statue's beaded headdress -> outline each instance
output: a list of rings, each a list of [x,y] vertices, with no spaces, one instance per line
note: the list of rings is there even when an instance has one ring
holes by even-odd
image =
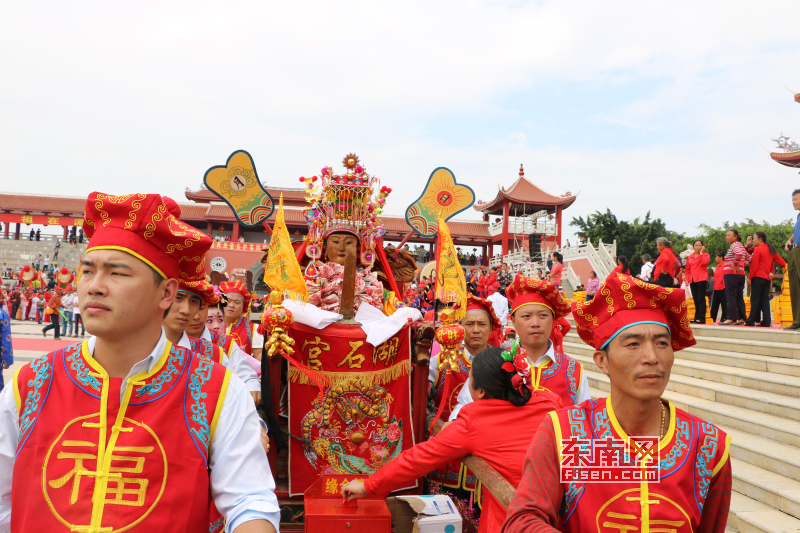
[[[360,262],[366,266],[372,266],[376,258],[375,249],[377,239],[384,234],[384,229],[377,217],[382,211],[386,197],[392,190],[386,187],[381,187],[378,178],[368,174],[356,155],[351,153],[342,160],[347,172],[340,175],[335,174],[329,165],[321,170],[320,186],[316,185],[317,177],[299,179],[307,185],[306,198],[310,205],[305,214],[309,227],[309,232],[306,238],[306,255],[314,261],[321,257],[325,238],[334,233],[341,232],[350,233],[358,238],[361,246]]]

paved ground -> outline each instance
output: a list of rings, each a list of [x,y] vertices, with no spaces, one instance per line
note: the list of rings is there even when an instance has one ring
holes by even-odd
[[[59,341],[53,340],[53,330],[48,331],[47,338],[43,338],[41,330],[44,326],[31,321],[25,321],[11,320],[12,344],[14,351],[14,363],[9,369],[3,370],[3,376],[5,383],[9,382],[17,368],[39,356],[64,346],[80,342],[88,338],[88,333],[83,339],[63,336]]]

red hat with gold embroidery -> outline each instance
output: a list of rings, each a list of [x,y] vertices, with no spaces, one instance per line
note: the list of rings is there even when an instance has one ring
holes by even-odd
[[[673,350],[677,351],[696,344],[689,321],[684,290],[667,288],[644,282],[631,276],[616,272],[610,274],[598,291],[594,299],[589,302],[577,302],[572,304],[572,310],[579,335],[585,342],[598,350],[604,349],[613,338],[625,329],[640,324],[657,324],[666,327],[671,335]]]
[[[569,304],[565,301],[557,286],[548,280],[524,276],[519,272],[512,284],[507,287],[506,292],[512,314],[525,305],[540,305],[548,308],[553,312],[555,321],[569,314],[570,310]]]
[[[205,277],[198,280],[179,280],[179,291],[190,293],[200,297],[205,305],[216,305],[220,302],[220,298],[215,291],[213,286]]]
[[[470,293],[467,298],[467,304],[466,311],[467,313],[474,310],[485,312],[489,316],[490,320],[491,330],[494,331],[500,329],[502,325],[495,312],[491,302],[476,296]]]
[[[159,194],[135,194],[115,196],[94,192],[89,195],[85,207],[85,221],[84,230],[90,241],[86,252],[97,249],[110,249],[123,251],[140,259],[156,270],[165,279],[170,278],[196,280],[203,276],[205,271],[205,255],[213,242],[207,235],[181,222],[173,213],[177,204],[168,207]]]
[[[219,286],[222,293],[227,295],[236,294],[240,296],[244,299],[244,312],[246,313],[249,308],[251,300],[251,295],[247,290],[247,288],[244,282],[240,280],[236,280],[231,282],[221,282]]]

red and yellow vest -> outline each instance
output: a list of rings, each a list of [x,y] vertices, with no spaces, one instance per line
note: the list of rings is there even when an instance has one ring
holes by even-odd
[[[192,351],[197,352],[201,352],[212,361],[218,364],[222,365],[226,354],[222,347],[205,339],[201,339],[188,336]]]
[[[227,329],[227,337],[231,337],[235,341],[241,349],[250,355],[252,355],[253,349],[252,343],[253,327],[247,316],[241,316],[238,320]]]
[[[680,533],[697,531],[702,515],[703,506],[712,478],[728,460],[730,437],[714,425],[676,408],[669,403],[670,424],[660,445],[660,482],[635,481],[621,482],[580,482],[564,483],[564,500],[560,511],[560,531],[569,533],[591,531],[632,531],[643,532],[671,530]],[[617,421],[610,400],[586,400],[580,405],[549,413],[554,425],[556,442],[561,462],[561,439],[571,437],[585,439],[602,440],[609,437],[628,441],[628,437]]]
[[[232,350],[234,339],[230,336],[216,331],[208,330],[211,338],[211,342],[216,345],[221,347],[226,355],[230,356]]]
[[[221,365],[223,364],[224,353],[221,347],[206,340],[188,336],[192,352],[199,352],[206,359],[211,360]],[[225,520],[219,511],[211,498],[209,498],[210,503],[209,512],[209,522],[208,533],[220,533],[224,530]]]
[[[538,366],[531,363],[530,366],[535,390],[547,390],[561,397],[563,407],[575,405],[578,399],[578,394],[583,376],[583,365],[571,357],[554,348],[554,354],[555,361],[548,359]],[[521,353],[525,353],[524,349],[520,346]]]
[[[88,341],[51,352],[18,369],[12,385],[20,415],[20,430],[13,478],[12,531],[84,532],[97,533],[125,530],[133,533],[169,530],[206,533],[209,527],[210,486],[208,472],[209,451],[232,373],[203,355],[167,343],[164,351],[150,372],[141,372],[128,380],[120,403],[121,378],[112,378],[88,353]]]

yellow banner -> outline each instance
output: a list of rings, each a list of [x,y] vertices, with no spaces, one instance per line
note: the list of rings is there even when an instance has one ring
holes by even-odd
[[[460,263],[448,227],[440,212],[438,218],[438,228],[437,249],[438,253],[436,269],[436,297],[443,302],[451,302],[461,304],[455,315],[456,320],[461,320],[466,312],[466,304],[467,296],[465,275]]]
[[[264,272],[264,282],[272,289],[283,293],[287,291],[307,302],[308,293],[301,267],[297,261],[288,230],[285,224],[283,207],[281,194],[278,211],[272,233],[269,250]]]

